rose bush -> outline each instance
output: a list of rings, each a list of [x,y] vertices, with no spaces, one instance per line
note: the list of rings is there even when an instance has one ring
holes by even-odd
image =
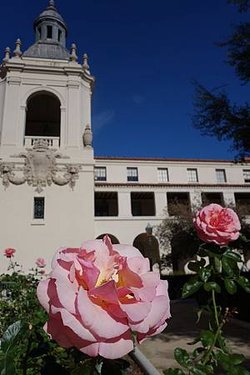
[[[9,258],[13,257],[15,252],[16,252],[16,250],[12,248],[8,248],[4,250],[4,257],[5,255],[8,259]]]
[[[37,267],[40,268],[44,268],[46,266],[46,262],[44,258],[37,258],[36,262],[35,262]]]
[[[226,245],[231,241],[238,239],[241,227],[239,219],[236,213],[232,209],[228,208],[224,208],[217,204],[210,204],[199,211],[194,219],[194,225],[196,229],[197,233],[201,240],[205,242],[212,242],[218,245],[222,246]]]
[[[74,346],[87,355],[94,356],[100,355],[105,358],[112,359],[122,357],[133,349],[133,341],[135,337],[139,343],[145,338],[161,332],[166,326],[166,321],[170,316],[169,300],[166,281],[162,281],[158,272],[151,272],[148,258],[143,257],[137,248],[126,245],[112,245],[107,235],[103,240],[85,241],[80,248],[61,248],[56,254],[52,262],[52,271],[49,278],[40,282],[37,291],[38,299],[50,316],[45,329],[58,344],[66,348]]]

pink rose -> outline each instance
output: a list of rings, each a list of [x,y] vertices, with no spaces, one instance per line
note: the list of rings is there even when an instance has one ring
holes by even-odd
[[[44,268],[46,266],[46,262],[45,262],[44,258],[37,258],[36,262],[35,262],[37,266],[37,267],[42,268]]]
[[[4,257],[5,255],[8,259],[9,258],[13,257],[15,252],[16,252],[16,250],[12,248],[8,248],[4,250]]]
[[[166,326],[166,321],[170,316],[169,299],[167,291],[167,283],[160,279],[159,272],[151,272],[148,258],[143,257],[136,248],[126,245],[112,245],[109,237],[105,236],[103,240],[85,241],[80,248],[61,248],[56,254],[52,262],[52,271],[49,278],[40,282],[37,291],[38,299],[49,315],[49,319],[44,328],[60,346],[67,348],[73,346],[89,356],[101,356],[112,359],[121,357],[133,350],[133,333],[136,333],[137,341],[140,342],[145,338],[161,332]]]
[[[227,245],[231,241],[236,240],[239,236],[239,232],[241,228],[240,222],[238,216],[232,209],[228,208],[224,208],[217,204],[210,204],[202,209],[198,212],[194,221],[194,225],[197,231],[198,236],[205,242],[213,242],[219,245]]]

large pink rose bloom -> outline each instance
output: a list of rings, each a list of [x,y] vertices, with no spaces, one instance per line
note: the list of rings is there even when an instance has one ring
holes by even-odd
[[[100,355],[112,359],[122,357],[133,349],[133,341],[132,332],[135,332],[138,342],[149,336],[159,333],[166,327],[166,319],[170,317],[169,299],[166,282],[161,280],[158,272],[151,272],[148,259],[144,258],[135,247],[124,245],[112,245],[109,238],[105,236],[104,240],[85,241],[80,248],[62,248],[56,254],[52,262],[52,271],[49,278],[39,283],[37,291],[38,299],[50,316],[45,329],[58,344],[66,348],[74,346],[86,354],[92,356]]]
[[[194,221],[194,225],[197,231],[198,236],[205,242],[212,242],[222,246],[227,244],[231,241],[236,240],[239,236],[239,232],[241,228],[240,222],[238,216],[232,209],[228,208],[224,208],[217,204],[210,204],[202,209],[198,212]]]

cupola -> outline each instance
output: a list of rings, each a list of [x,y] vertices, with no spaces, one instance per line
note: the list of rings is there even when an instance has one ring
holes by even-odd
[[[24,52],[23,56],[30,57],[40,58],[57,59],[69,59],[69,53],[66,48],[67,27],[62,17],[58,12],[56,8],[54,0],[49,0],[47,8],[35,19],[34,23],[35,39],[35,43],[31,46]]]

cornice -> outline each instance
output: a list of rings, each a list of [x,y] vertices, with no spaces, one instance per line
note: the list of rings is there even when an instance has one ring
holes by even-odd
[[[193,184],[177,183],[111,183],[97,182],[96,180],[95,185],[97,187],[131,187],[152,188],[173,188],[177,187],[184,188],[224,188],[222,189],[231,188],[246,188],[250,189],[250,184],[231,184],[227,183],[223,184],[201,184],[197,183]]]
[[[250,160],[241,161],[241,162],[233,160],[221,159],[205,159],[183,158],[177,158],[145,157],[125,157],[103,156],[95,156],[95,160],[98,161],[127,161],[158,162],[178,162],[183,163],[187,162],[208,163],[224,163],[238,165],[243,165],[250,164]]]

